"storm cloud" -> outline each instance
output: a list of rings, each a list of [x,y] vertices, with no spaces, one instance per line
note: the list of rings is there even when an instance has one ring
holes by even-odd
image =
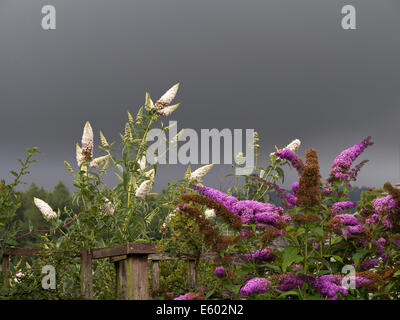
[[[63,164],[64,159],[75,164],[75,143],[80,141],[84,122],[90,120],[99,144],[98,133],[101,129],[109,140],[119,142],[119,132],[123,131],[127,109],[134,114],[143,103],[146,90],[156,99],[175,82],[182,83],[176,100],[182,104],[169,118],[178,121],[178,128],[205,128],[253,128],[260,134],[262,151],[268,153],[296,138],[302,141],[300,156],[310,147],[318,150],[323,176],[327,175],[334,156],[370,134],[375,144],[362,155],[370,161],[360,174],[359,185],[380,186],[387,181],[399,181],[400,149],[399,133],[400,99],[400,6],[397,0],[331,1],[309,0],[246,0],[112,0],[1,0],[0,6],[0,177],[10,178],[7,171],[17,166],[16,158],[22,157],[26,148],[36,146],[42,151],[27,180],[52,188],[61,178],[71,187],[71,181]],[[41,7],[48,4],[54,5],[57,13],[57,30],[44,31],[41,27]],[[341,7],[347,4],[355,5],[357,12],[357,30],[341,29]],[[159,189],[169,180],[180,178],[186,170],[182,165],[162,166]],[[212,186],[219,186],[221,176],[229,171],[227,166],[216,166],[204,182]],[[288,181],[297,177],[291,172]]]

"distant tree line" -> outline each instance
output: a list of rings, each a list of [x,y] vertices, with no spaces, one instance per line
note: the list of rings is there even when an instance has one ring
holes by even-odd
[[[33,183],[21,194],[21,205],[16,212],[18,225],[21,229],[21,235],[32,230],[42,229],[50,229],[50,225],[43,217],[40,211],[38,210],[33,201],[34,197],[40,198],[46,202],[55,210],[60,209],[62,214],[64,206],[70,209],[77,213],[80,212],[80,208],[72,202],[72,196],[68,189],[62,181],[59,181],[57,185],[51,190],[47,190]],[[349,196],[352,201],[358,201],[363,200],[364,196],[361,194],[364,192],[369,195],[368,187],[355,187]],[[34,246],[41,234],[36,234],[22,239],[19,241],[20,245],[25,247]],[[269,191],[265,200],[277,205],[282,205],[280,200],[273,191]],[[160,219],[155,219],[154,234],[154,238],[159,238],[159,232],[157,225],[161,222],[157,221]],[[377,189],[375,196],[379,196],[382,191],[383,190]],[[155,207],[158,206],[150,201],[149,206]],[[167,215],[169,213],[160,214],[160,218]],[[62,215],[61,218],[63,219],[67,218]],[[164,208],[160,208],[162,212]]]

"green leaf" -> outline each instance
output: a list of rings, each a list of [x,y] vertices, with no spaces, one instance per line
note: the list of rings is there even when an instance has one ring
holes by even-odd
[[[231,284],[227,285],[228,288],[229,289],[236,294],[240,292],[239,291],[241,287],[241,285],[236,285]]]
[[[322,255],[325,257],[331,257],[335,259],[335,260],[340,262],[343,263],[343,260],[340,256],[336,255],[328,254]]]
[[[360,261],[368,252],[367,250],[363,250],[356,252],[352,257],[352,258],[356,267],[358,266]]]
[[[282,259],[283,257],[282,266],[282,271],[285,273],[288,266],[289,266],[294,263],[300,262],[303,259],[302,256],[298,255],[299,251],[300,250],[296,247],[292,246],[286,246],[282,252]]]
[[[278,273],[281,273],[281,268],[278,266],[266,263],[262,263],[264,264],[259,264],[260,267],[265,267],[270,269]]]
[[[323,228],[321,227],[315,227],[311,228],[312,232],[318,235],[318,236],[322,236],[324,235],[323,230]]]
[[[294,295],[299,296],[299,292],[291,290],[291,291],[284,292],[278,297],[279,298],[277,299],[282,298],[289,295]]]
[[[211,295],[212,297],[213,292],[214,294],[215,289],[214,289],[210,291],[206,294],[205,299],[208,299]]]
[[[393,274],[393,277],[397,277],[400,276],[400,270],[399,270]]]
[[[333,237],[331,240],[331,245],[337,244],[338,243],[342,241],[342,238],[340,237]]]

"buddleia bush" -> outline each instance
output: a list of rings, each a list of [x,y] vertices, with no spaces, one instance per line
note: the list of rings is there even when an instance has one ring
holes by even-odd
[[[358,173],[367,161],[363,161],[353,166],[354,161],[372,144],[370,136],[346,150],[335,158],[328,178],[323,182],[319,169],[317,152],[312,149],[307,150],[305,160],[301,159],[296,153],[300,143],[293,143],[270,154],[270,163],[277,167],[291,166],[299,173],[299,180],[292,183],[292,191],[287,191],[276,185],[276,175],[267,175],[261,170],[250,176],[245,177],[245,181],[254,181],[251,189],[248,183],[231,189],[226,193],[206,186],[192,185],[193,192],[182,195],[176,216],[182,216],[197,225],[197,229],[188,224],[201,238],[203,252],[214,252],[214,280],[218,278],[223,289],[216,291],[213,284],[202,291],[198,288],[174,299],[182,300],[211,298],[218,299],[329,299],[398,299],[400,294],[400,262],[399,258],[400,238],[400,191],[389,183],[383,185],[388,196],[381,196],[378,191],[366,193],[358,204],[349,199],[353,189],[352,182],[356,181]],[[280,204],[271,204],[257,194],[260,188],[274,190],[280,200]],[[211,209],[216,212],[211,218],[207,212]],[[184,235],[188,234],[184,229],[178,231]]]

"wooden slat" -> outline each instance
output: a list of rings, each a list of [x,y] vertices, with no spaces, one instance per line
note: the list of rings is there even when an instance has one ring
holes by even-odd
[[[126,261],[126,267],[127,289],[127,294],[128,300],[149,300],[148,285],[148,259],[147,255],[129,255]]]
[[[42,249],[38,248],[13,248],[15,249],[10,249],[5,252],[5,254],[10,255],[29,256],[33,256],[38,254]]]
[[[153,243],[128,243],[128,249],[127,254],[144,254],[148,255],[149,254],[156,253],[156,245]]]
[[[157,253],[153,254],[149,254],[148,258],[150,259],[148,260],[157,260],[161,261],[166,260],[193,260],[197,257],[195,255],[182,253]],[[200,256],[200,260],[212,260],[217,257],[217,254],[212,253],[209,253],[205,254],[201,254]]]
[[[33,256],[38,255],[38,254],[47,252],[47,250],[40,248],[15,248],[7,250],[3,253],[7,255],[26,256]],[[53,255],[61,255],[65,256],[67,253],[62,251],[56,252],[58,251],[52,250],[51,253]],[[79,257],[81,253],[77,252],[71,252],[73,253],[68,253],[68,256],[73,257]]]
[[[111,257],[109,258],[111,263],[115,263],[122,260],[126,260],[127,259],[127,255],[123,255],[119,256]]]
[[[152,290],[154,291],[159,289],[160,285],[159,262],[158,260],[153,260],[152,263]]]
[[[116,271],[116,299],[120,299],[125,300],[127,299],[127,289],[126,268],[126,260],[121,260],[114,263],[114,264]]]
[[[2,266],[3,283],[7,288],[9,285],[9,262],[10,258],[9,255],[3,255]]]
[[[175,253],[154,253],[148,255],[148,260],[155,261],[180,260],[193,260],[197,257],[196,256],[191,254]],[[206,253],[208,254],[204,254],[200,255],[200,260],[213,260],[218,255],[211,253]],[[127,259],[127,255],[122,255],[120,256],[110,257],[110,262],[114,263],[121,260]]]
[[[81,291],[82,295],[87,299],[93,299],[93,289],[92,268],[92,254],[90,249],[82,249],[81,252],[81,267],[80,271]]]
[[[116,256],[125,255],[127,252],[127,246],[126,244],[124,245],[120,245],[96,249],[92,249],[93,259],[98,259]]]
[[[98,259],[112,257],[125,255],[132,254],[145,254],[156,253],[155,244],[149,243],[128,243],[123,245],[119,245],[97,249],[92,249],[94,259]]]
[[[193,260],[189,260],[188,276],[188,280],[189,286],[191,289],[195,289],[197,281],[197,275],[195,265],[196,267],[196,262]]]

